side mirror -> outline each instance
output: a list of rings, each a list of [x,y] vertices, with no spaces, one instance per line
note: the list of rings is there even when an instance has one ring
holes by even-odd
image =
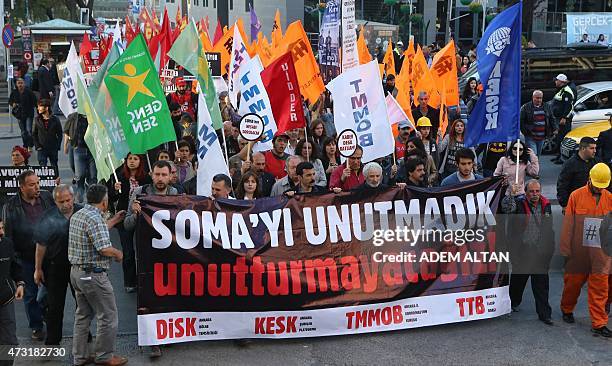
[[[574,111],[578,112],[582,112],[587,110],[587,108],[585,104],[583,103],[579,103],[574,107]]]

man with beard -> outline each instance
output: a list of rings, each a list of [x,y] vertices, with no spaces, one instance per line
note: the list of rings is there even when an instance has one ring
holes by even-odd
[[[271,174],[265,171],[266,164],[266,160],[264,154],[259,152],[253,154],[252,158],[252,162],[248,161],[243,162],[241,170],[243,175],[246,171],[250,170],[257,174],[259,182],[259,186],[261,190],[263,197],[269,197],[273,186],[275,183],[275,177]]]
[[[400,159],[404,157],[405,153],[406,142],[410,137],[411,132],[410,128],[411,124],[408,120],[399,122],[397,127],[399,131],[397,138],[395,140],[395,158]]]
[[[177,103],[180,107],[182,113],[188,113],[192,119],[195,119],[197,115],[197,95],[188,90],[185,80],[181,76],[175,80],[176,88],[176,92],[169,94],[166,98],[169,105],[172,101],[173,102]]]
[[[128,211],[124,221],[124,228],[127,230],[134,230],[135,228],[138,216],[141,212],[140,200],[138,200],[138,196],[147,195],[158,195],[162,196],[169,195],[178,195],[178,191],[170,184],[172,168],[168,161],[158,161],[153,164],[151,173],[153,184],[147,184],[137,187],[132,194],[128,207]],[[150,350],[150,357],[159,357],[162,355],[160,346],[152,346]]]
[[[362,172],[362,164],[361,160],[363,153],[363,148],[358,145],[352,156],[348,157],[347,161],[336,168],[334,170],[331,175],[330,180],[329,188],[337,192],[336,187],[343,191],[347,191],[357,187],[365,182],[365,178]]]
[[[296,174],[298,178],[298,183],[293,190],[286,191],[285,195],[292,197],[297,193],[320,193],[326,191],[324,187],[319,186],[315,185],[315,169],[312,163],[307,161],[303,161],[298,164],[296,168]]]
[[[32,331],[32,340],[44,340],[42,309],[37,300],[38,286],[34,283],[35,257],[36,245],[33,239],[33,228],[37,226],[43,216],[44,211],[54,206],[54,202],[52,196],[49,192],[40,190],[40,180],[33,170],[28,170],[19,175],[17,179],[19,183],[19,193],[8,200],[3,209],[2,215],[5,226],[6,237],[10,238],[15,244],[15,250],[19,263],[22,268],[25,285],[24,303],[29,326]]]
[[[406,184],[409,186],[421,187],[425,188],[426,186],[424,182],[425,174],[426,176],[425,169],[425,164],[422,160],[418,159],[407,159],[405,162],[405,167],[407,174],[407,180]]]

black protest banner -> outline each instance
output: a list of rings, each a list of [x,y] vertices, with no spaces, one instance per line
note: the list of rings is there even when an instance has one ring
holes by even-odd
[[[501,196],[501,179],[494,178],[450,187],[427,189],[409,188],[372,189],[338,194],[304,195],[259,199],[254,201],[216,200],[196,196],[146,197],[141,198],[142,213],[137,227],[139,344],[146,345],[201,340],[237,338],[304,337],[384,331],[494,317],[510,312],[506,275],[500,274],[499,267],[506,261],[504,252],[496,248],[496,212]]]
[[[56,185],[56,178],[58,177],[58,173],[55,167],[49,166],[23,166],[19,167],[9,166],[0,166],[0,199],[4,201],[10,196],[16,195],[19,190],[19,183],[17,179],[18,176],[25,171],[29,170],[33,170],[40,179],[40,188],[51,191]]]

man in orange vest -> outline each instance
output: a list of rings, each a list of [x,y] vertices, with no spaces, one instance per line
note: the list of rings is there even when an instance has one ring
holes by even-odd
[[[566,209],[563,224],[560,243],[560,250],[566,261],[564,279],[564,287],[561,302],[561,308],[563,315],[563,320],[568,323],[574,323],[573,311],[584,283],[588,281],[588,304],[592,325],[592,332],[607,338],[612,337],[612,332],[607,328],[609,304],[612,299],[612,257],[608,256],[602,248],[599,238],[599,227],[605,215],[612,211],[612,195],[606,188],[610,185],[611,174],[610,169],[606,164],[598,163],[590,170],[587,184],[571,193]]]

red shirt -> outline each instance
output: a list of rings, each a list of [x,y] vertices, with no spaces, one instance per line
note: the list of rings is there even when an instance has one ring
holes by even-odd
[[[365,182],[365,178],[362,173],[361,168],[357,175],[352,172],[350,176],[346,178],[343,183],[341,179],[343,171],[346,167],[346,163],[340,165],[335,169],[333,171],[330,178],[330,182],[329,187],[332,188],[340,187],[343,191],[347,191],[357,187]]]
[[[281,179],[287,175],[287,173],[285,170],[285,162],[289,155],[284,152],[282,157],[277,157],[271,150],[264,153],[266,164],[264,170],[269,173],[275,176],[276,180]]]
[[[170,94],[171,100],[179,104],[183,113],[188,113],[191,117],[195,119],[196,113],[195,107],[194,98],[190,90],[186,90],[182,95],[177,92]]]
[[[405,154],[405,143],[401,142],[399,136],[395,139],[395,158],[398,159],[403,158]]]

